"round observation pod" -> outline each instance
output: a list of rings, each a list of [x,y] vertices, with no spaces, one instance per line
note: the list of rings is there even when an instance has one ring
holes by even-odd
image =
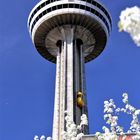
[[[97,0],[41,0],[32,10],[29,16],[28,21],[28,26],[31,37],[34,44],[39,53],[45,58],[50,61],[56,63],[56,58],[58,49],[56,44],[60,40],[64,40],[66,35],[69,34],[71,28],[75,29],[74,30],[73,33],[74,39],[78,39],[82,40],[83,44],[83,50],[84,62],[88,62],[92,60],[98,56],[103,50],[106,44],[109,35],[111,30],[111,18],[109,14],[103,5]]]

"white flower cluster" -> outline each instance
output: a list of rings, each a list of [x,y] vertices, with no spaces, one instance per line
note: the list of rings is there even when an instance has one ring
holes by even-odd
[[[109,126],[110,124],[110,130],[106,131],[108,132],[112,131],[110,132],[113,133],[121,133],[123,131],[122,127],[118,126],[117,120],[118,122],[118,116],[117,116],[115,111],[114,110],[118,110],[118,108],[116,109],[116,106],[113,100],[113,99],[108,100],[110,101],[104,101],[104,113],[106,113],[104,116],[104,120],[106,120],[106,122]],[[105,130],[107,130],[107,129],[104,125],[103,130],[106,132]]]
[[[34,138],[34,140],[52,140],[52,138],[51,137],[47,137],[47,139],[43,134],[40,138],[36,135]]]
[[[121,12],[120,16],[120,20],[118,25],[119,27],[119,31],[124,31],[128,33],[129,33],[133,40],[136,44],[138,46],[140,46],[140,8],[136,6],[135,6],[131,8],[127,8]]]
[[[86,124],[87,126],[88,124],[88,122],[86,114],[83,114],[81,117],[81,121],[80,125],[77,126],[73,121],[72,119],[71,121],[71,117],[67,112],[67,116],[65,117],[66,123],[66,131],[63,132],[62,137],[63,135],[63,140],[80,140],[81,138],[84,134],[83,132],[82,134],[82,130]]]
[[[66,112],[65,111],[66,115],[65,119],[66,121],[66,132],[65,130],[62,134],[63,140],[80,140],[81,138],[84,134],[83,132],[82,134],[82,130],[84,129],[84,127],[88,125],[88,120],[86,114],[82,114],[81,119],[80,125],[77,126],[73,121],[72,119],[71,121],[71,116]],[[43,134],[40,138],[37,136],[34,137],[34,140],[54,140],[50,137],[48,137],[46,138]]]
[[[134,134],[131,136],[133,140],[140,140],[140,123],[138,119],[138,115],[140,115],[140,110],[136,108],[129,104],[128,98],[128,94],[126,93],[125,92],[122,96],[123,98],[122,100],[125,105],[125,107],[123,108],[117,108],[112,98],[108,101],[104,101],[104,118],[106,121],[106,122],[110,127],[111,128],[107,128],[106,126],[103,126],[102,130],[106,133],[102,134],[99,132],[96,133],[96,135],[98,138],[98,140],[118,140],[119,137],[125,138],[127,137],[124,132],[122,126],[121,128],[118,124],[118,116],[120,112],[122,112],[132,116],[132,120],[130,124],[130,127],[126,134]]]
[[[99,140],[118,140],[118,136],[116,134],[109,132],[107,132],[103,134],[99,132],[98,132],[95,134],[98,139]],[[107,128],[106,127],[106,129],[107,129]]]

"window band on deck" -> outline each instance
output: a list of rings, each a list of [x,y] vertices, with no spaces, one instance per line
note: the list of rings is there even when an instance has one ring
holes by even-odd
[[[72,8],[76,8],[84,10],[89,11],[98,17],[103,21],[106,26],[108,30],[108,33],[110,31],[109,26],[105,18],[104,17],[104,16],[94,9],[93,9],[90,7],[84,5],[74,4],[70,4],[72,3],[68,4],[63,4],[54,6],[47,9],[46,9],[36,17],[31,26],[31,33],[32,35],[32,31],[37,21],[45,15],[51,12],[59,9]]]
[[[89,3],[94,5],[95,6],[96,6],[105,13],[105,14],[109,20],[111,25],[112,25],[111,19],[106,9],[100,4],[93,0],[83,0],[81,1],[85,1]],[[56,1],[60,1],[58,0],[52,0],[54,1],[50,0],[48,0],[44,2],[35,9],[32,13],[29,20],[29,27],[31,22],[31,21],[33,17],[40,9],[49,4]]]

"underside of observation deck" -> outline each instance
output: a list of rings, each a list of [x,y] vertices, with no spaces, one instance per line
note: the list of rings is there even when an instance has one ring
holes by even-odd
[[[34,36],[34,42],[37,49],[40,54],[47,59],[55,63],[56,63],[56,52],[57,48],[56,43],[60,38],[61,40],[65,37],[62,36],[62,30],[66,30],[67,27],[71,27],[74,28],[74,32],[75,38],[80,38],[83,42],[84,50],[85,62],[86,62],[90,61],[98,56],[103,50],[105,46],[107,38],[106,33],[104,30],[104,28],[93,19],[92,19],[89,17],[83,15],[71,14],[67,14],[63,15],[60,15],[56,17],[53,17],[49,20],[43,22],[37,29]]]

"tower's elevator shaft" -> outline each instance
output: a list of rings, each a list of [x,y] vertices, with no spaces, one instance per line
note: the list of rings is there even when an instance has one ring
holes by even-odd
[[[53,133],[53,139],[56,140],[62,140],[62,135],[61,135],[64,130],[66,130],[65,113],[63,112],[67,111],[71,118],[75,123],[77,125],[81,124],[80,123],[80,118],[82,114],[86,114],[88,117],[87,110],[87,105],[85,87],[85,82],[84,61],[82,44],[82,40],[78,39],[74,36],[74,32],[73,28],[69,28],[69,29],[61,31],[63,35],[64,40],[59,40],[56,45],[57,45],[58,49],[57,59],[56,72],[56,77],[55,98],[54,112]],[[83,129],[83,133],[87,134],[88,132],[88,127],[87,127]],[[83,96],[78,96],[79,91],[82,95]]]

